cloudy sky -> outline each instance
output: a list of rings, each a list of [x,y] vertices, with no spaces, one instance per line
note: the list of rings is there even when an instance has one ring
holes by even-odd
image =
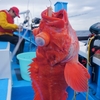
[[[91,25],[95,23],[100,21],[100,0],[61,0],[61,1],[62,2],[66,2],[68,3],[67,8],[67,9],[69,20],[72,26],[75,30],[88,30]],[[30,14],[31,17],[29,18],[40,17],[42,11],[47,7],[51,5],[54,11],[55,11],[54,3],[55,4],[57,2],[61,2],[59,1],[57,0],[0,0],[0,9],[8,9],[12,6],[17,6],[20,10],[20,12],[27,11],[25,10],[30,10],[31,13]],[[16,19],[19,21],[20,21],[24,18],[22,14],[20,19]]]

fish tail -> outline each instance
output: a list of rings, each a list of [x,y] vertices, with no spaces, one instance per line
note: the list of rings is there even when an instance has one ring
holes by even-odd
[[[68,64],[67,62],[64,70],[64,73],[65,79],[68,85],[74,90],[78,92],[84,92],[88,90],[88,80],[90,77],[90,76],[87,69],[80,63],[78,62],[68,62]]]

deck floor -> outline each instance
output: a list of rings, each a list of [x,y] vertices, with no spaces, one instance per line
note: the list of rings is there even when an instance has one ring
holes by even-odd
[[[22,78],[20,70],[20,64],[17,64],[16,61],[16,57],[14,57],[12,62],[11,63],[12,77],[12,87],[11,100],[33,100],[34,94],[34,92],[32,88],[31,81],[27,81]],[[29,44],[29,42],[25,42],[24,52],[26,52],[35,51],[36,49],[37,48],[33,45]]]
[[[34,95],[34,92],[32,88],[31,81],[27,81],[22,78],[21,75],[20,69],[20,65],[18,65],[15,61],[13,62],[12,63],[12,91],[11,100],[32,100]]]

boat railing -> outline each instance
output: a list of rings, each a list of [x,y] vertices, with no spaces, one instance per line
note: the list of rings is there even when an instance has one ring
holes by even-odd
[[[11,58],[10,54],[11,56],[10,49],[10,43],[8,42],[1,42],[0,40],[0,90],[3,90],[1,91],[0,92],[1,92],[0,95],[0,100],[5,100],[3,99],[7,100],[11,100],[11,95],[12,83],[12,79],[11,76],[12,78],[11,73],[11,62],[10,64],[11,60],[10,56]]]
[[[7,78],[11,78],[11,68],[10,61],[11,63],[10,54],[11,54],[10,51],[10,43],[8,42],[0,42],[0,79]]]
[[[87,66],[86,66],[89,72],[91,77],[89,81],[89,88],[91,91],[91,93],[95,98],[100,99],[100,59],[94,56],[93,57],[93,61],[94,65],[92,66],[87,63]],[[85,43],[81,42],[79,42],[80,46],[79,55],[80,56],[86,59],[88,58],[88,56],[87,45]]]

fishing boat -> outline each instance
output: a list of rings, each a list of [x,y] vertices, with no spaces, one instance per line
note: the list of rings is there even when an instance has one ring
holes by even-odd
[[[20,34],[17,32],[14,33],[14,34],[22,36],[25,40],[25,44],[24,53],[21,54],[28,55],[29,58],[25,57],[21,55],[22,57],[21,61],[18,65],[16,62],[16,57],[15,55],[11,61],[11,56],[13,51],[15,47],[11,44],[8,42],[0,42],[0,100],[33,100],[34,94],[34,90],[33,92],[31,81],[29,76],[27,76],[28,74],[27,70],[26,70],[22,70],[21,67],[24,66],[20,63],[23,61],[25,62],[23,63],[27,63],[28,60],[29,63],[30,54],[31,56],[34,52],[34,55],[31,57],[35,57],[35,52],[37,47],[36,43],[35,42],[34,37],[32,34],[32,29],[39,26],[33,23],[32,24],[33,27],[29,28],[30,27],[24,27],[23,30]],[[87,43],[81,42],[82,38],[79,38],[79,47],[80,45],[79,54],[79,60],[84,66],[85,68],[86,66],[88,70],[91,76],[91,77],[88,83],[89,84],[89,88],[87,92],[76,92],[75,94],[74,90],[69,87],[68,87],[66,91],[68,92],[68,96],[67,100],[100,100],[100,64],[100,60],[97,56],[93,56],[93,54],[91,54],[92,47],[94,48],[93,44],[91,47],[91,43],[87,40],[88,41]],[[56,11],[58,5],[62,4],[58,2],[54,5],[58,4],[55,7]],[[58,10],[63,8],[62,7],[61,5],[59,8],[58,6]],[[26,64],[26,69],[27,69],[28,65],[29,64]],[[63,3],[64,5],[68,3]],[[92,33],[94,29],[93,28]],[[98,39],[97,37],[96,40]],[[90,50],[89,48],[90,45]],[[93,59],[88,59],[91,58]],[[25,74],[26,76],[23,75]],[[86,37],[85,39],[87,39]]]

